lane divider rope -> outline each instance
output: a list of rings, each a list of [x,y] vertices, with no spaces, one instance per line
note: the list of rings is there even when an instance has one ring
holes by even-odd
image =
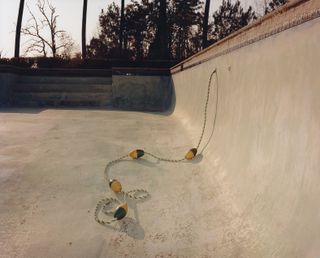
[[[149,156],[159,161],[175,163],[179,163],[188,160],[192,160],[197,156],[198,150],[203,140],[206,128],[207,122],[207,114],[212,82],[213,75],[217,75],[217,69],[214,69],[211,73],[209,78],[203,115],[203,123],[202,128],[198,142],[195,148],[190,149],[182,159],[176,159],[164,158],[149,152],[139,149],[134,150],[127,154],[116,159],[109,161],[106,166],[104,175],[107,182],[112,191],[117,194],[121,194],[123,198],[123,202],[122,203],[118,200],[114,198],[104,198],[100,200],[97,204],[95,209],[94,216],[96,222],[102,225],[108,225],[112,223],[122,219],[127,215],[128,211],[128,206],[125,199],[129,198],[137,201],[144,200],[150,196],[149,192],[144,189],[136,189],[128,191],[127,192],[123,191],[121,183],[116,179],[110,179],[107,172],[110,167],[118,163],[127,159],[131,159],[136,160],[141,158],[144,156]],[[216,107],[214,117],[214,127],[215,123],[217,114],[218,92],[218,83],[216,83],[216,95]],[[102,214],[110,219],[101,219],[101,214]]]

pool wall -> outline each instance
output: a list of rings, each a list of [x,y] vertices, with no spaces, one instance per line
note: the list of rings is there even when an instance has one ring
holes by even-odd
[[[222,232],[238,245],[240,250],[245,249],[249,257],[318,257],[320,252],[320,205],[320,190],[319,186],[320,178],[320,69],[320,1],[291,1],[288,6],[224,40],[202,52],[179,64],[172,69],[174,89],[176,97],[174,114],[190,134],[196,144],[200,134],[204,115],[204,106],[210,73],[217,68],[217,76],[213,77],[208,114],[207,132],[200,150],[204,147],[202,164],[206,169],[202,176],[211,182],[216,191],[224,196],[224,206],[229,209],[232,218],[229,223],[234,226],[232,232]],[[216,97],[218,93],[217,118],[214,129],[214,114],[216,110]],[[238,257],[237,253],[230,253],[225,257]]]
[[[3,107],[9,106],[11,105],[12,91],[12,86],[16,83],[17,75],[14,73],[2,72],[4,73],[0,73],[0,106]]]
[[[165,111],[170,107],[171,101],[172,88],[169,69],[123,68],[115,68],[108,70],[83,70],[71,69],[67,70],[51,69],[21,69],[13,67],[1,67],[0,69],[0,106],[7,106],[32,107],[59,107],[63,106],[113,108],[123,110],[154,111]]]

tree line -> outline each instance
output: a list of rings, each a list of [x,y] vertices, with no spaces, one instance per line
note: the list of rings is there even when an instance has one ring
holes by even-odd
[[[218,10],[212,15],[212,22],[209,21],[210,0],[204,2],[201,0],[190,0],[186,1],[174,0],[165,1],[159,0],[150,1],[146,0],[140,1],[132,1],[125,7],[116,5],[115,3],[110,4],[106,9],[101,11],[99,18],[99,35],[91,39],[88,48],[88,57],[93,58],[122,58],[138,60],[149,59],[166,59],[181,60],[216,42],[256,19],[256,15],[251,6],[246,11],[241,5],[240,1],[231,2],[231,0],[224,0]],[[204,3],[205,9],[203,10]]]
[[[257,15],[251,6],[245,9],[241,4],[240,0],[223,0],[219,8],[209,17],[211,0],[132,0],[128,2],[121,0],[120,6],[114,3],[109,4],[101,12],[98,18],[99,23],[97,36],[91,38],[87,46],[86,41],[86,25],[88,0],[83,0],[82,37],[82,58],[141,60],[181,60],[220,40],[257,19]],[[43,56],[68,57],[74,44],[72,40],[64,30],[58,29],[57,21],[58,16],[54,7],[48,0],[38,0],[37,5],[40,14],[38,18],[28,9],[31,16],[26,26],[22,27],[21,24],[24,6],[24,0],[20,1],[16,32],[15,57],[20,57],[20,33],[29,36],[29,42],[26,50]],[[270,0],[265,7],[265,15],[287,2],[287,0]],[[49,28],[51,39],[46,39],[40,32],[45,26]]]
[[[229,0],[223,0],[221,5],[218,10],[214,12],[209,21],[210,0],[188,0],[184,1],[178,0],[140,0],[142,1],[132,0],[126,7],[123,0],[119,6],[114,3],[107,6],[106,10],[102,10],[99,17],[99,35],[91,39],[90,43],[87,47],[87,53],[89,58],[117,58],[138,60],[151,59],[163,59],[182,60],[208,46],[224,38],[232,33],[254,21],[257,17],[251,6],[245,9],[241,6],[240,0],[233,1]],[[265,14],[269,13],[287,2],[287,0],[271,0],[265,7]]]

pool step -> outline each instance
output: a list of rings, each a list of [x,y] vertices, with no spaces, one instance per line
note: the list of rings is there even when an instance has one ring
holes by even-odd
[[[44,92],[35,92],[29,93],[22,92],[13,94],[14,100],[14,104],[18,106],[26,106],[24,105],[31,106],[108,106],[112,104],[112,92],[95,93],[89,92]]]
[[[64,83],[56,84],[50,83],[44,84],[46,83],[19,83],[14,86],[14,92],[68,92],[108,92],[112,91],[112,85],[110,84],[104,85],[106,84],[91,84],[77,83],[79,84],[74,83],[70,84]]]
[[[12,103],[16,106],[74,106],[72,107],[81,106],[111,106],[112,104],[113,93],[112,88],[112,77],[68,77],[46,76],[22,76],[13,88],[13,96]]]
[[[40,84],[42,83],[55,84],[65,83],[70,84],[112,84],[112,78],[111,76],[107,77],[72,77],[52,76],[20,76],[18,80],[18,83],[28,83],[35,84],[33,83]]]

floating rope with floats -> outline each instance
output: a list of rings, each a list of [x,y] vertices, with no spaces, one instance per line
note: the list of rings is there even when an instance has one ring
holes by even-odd
[[[178,159],[172,159],[160,157],[156,155],[141,149],[137,149],[132,151],[128,154],[113,160],[107,163],[105,171],[105,178],[110,189],[116,194],[122,194],[124,200],[122,203],[118,200],[114,198],[105,198],[99,201],[96,207],[94,215],[96,222],[102,225],[107,225],[119,220],[121,220],[127,215],[128,211],[128,206],[125,199],[129,198],[136,201],[145,199],[149,197],[150,195],[147,190],[142,189],[138,189],[132,190],[125,192],[120,182],[116,179],[112,179],[108,178],[106,171],[112,166],[117,163],[124,160],[129,159],[136,160],[140,159],[144,156],[149,156],[159,161],[178,163],[186,160],[190,161],[196,157],[203,139],[204,134],[206,129],[207,119],[207,112],[210,95],[212,81],[213,75],[218,73],[215,68],[210,75],[208,85],[205,105],[204,108],[204,113],[203,124],[200,136],[196,147],[192,148],[185,154],[184,158]],[[216,107],[215,111],[213,129],[214,129],[216,118],[217,113],[218,95],[218,84],[217,83],[216,102]],[[100,214],[101,212],[105,215],[111,218],[107,220],[100,219]]]

